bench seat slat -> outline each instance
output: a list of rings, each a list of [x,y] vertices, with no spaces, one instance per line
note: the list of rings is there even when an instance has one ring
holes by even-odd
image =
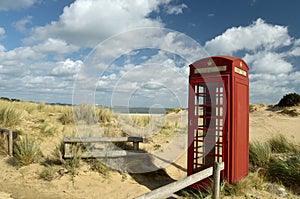
[[[84,152],[79,156],[82,158],[103,158],[107,157],[112,158],[121,157],[130,156],[134,156],[145,155],[145,152],[138,150],[127,151],[125,150],[117,150],[113,151],[90,151]],[[71,158],[74,156],[71,154],[66,154],[65,153],[64,158]]]
[[[84,143],[101,142],[143,142],[143,138],[141,137],[65,137],[64,139],[64,143]]]

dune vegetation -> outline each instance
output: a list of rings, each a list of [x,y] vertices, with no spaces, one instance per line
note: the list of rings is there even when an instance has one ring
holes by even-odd
[[[0,140],[0,159],[6,160],[2,165],[17,173],[24,168],[30,168],[30,165],[34,165],[39,169],[32,169],[31,174],[38,173],[31,179],[42,184],[45,182],[54,183],[56,187],[61,182],[67,183],[68,181],[75,186],[84,175],[97,173],[103,181],[101,186],[106,185],[106,180],[116,182],[114,176],[119,176],[120,183],[135,182],[133,178],[125,173],[121,174],[111,169],[101,162],[93,159],[82,159],[81,154],[84,150],[84,146],[74,144],[71,149],[74,156],[68,159],[63,159],[64,147],[62,141],[65,136],[71,137],[77,135],[76,125],[81,124],[95,125],[101,128],[101,135],[111,137],[126,136],[127,125],[131,124],[134,130],[139,130],[144,132],[148,130],[155,131],[151,137],[147,138],[141,146],[142,150],[152,152],[163,150],[163,146],[168,144],[170,139],[179,131],[185,133],[188,128],[181,122],[182,117],[177,115],[188,112],[183,108],[170,109],[166,115],[165,120],[158,122],[157,118],[147,114],[134,114],[128,117],[115,113],[106,107],[95,107],[88,104],[83,104],[75,107],[58,105],[51,105],[44,103],[23,102],[16,100],[1,99],[0,104],[0,128],[11,129],[17,132],[18,136],[14,144],[14,158],[7,157],[7,139],[1,135]],[[284,198],[298,198],[300,171],[300,149],[299,140],[291,140],[281,133],[266,140],[252,139],[250,145],[249,165],[250,169],[248,176],[234,185],[230,185],[226,181],[222,181],[221,192],[222,197],[249,198],[259,195],[268,198],[273,194],[278,195],[278,189],[283,187],[286,191]],[[266,119],[270,120],[276,115],[281,118],[294,120],[298,118],[300,111],[297,93],[283,97],[282,103],[293,101],[293,106],[265,105],[264,103],[249,106],[250,114],[258,115],[261,110],[268,110]],[[185,189],[177,193],[181,198],[204,198],[210,194],[211,187],[207,192]],[[145,192],[144,186],[139,186],[140,191],[141,193]],[[76,198],[77,191],[73,192],[72,198]],[[68,191],[62,191],[66,197]],[[92,132],[87,136],[93,136]]]

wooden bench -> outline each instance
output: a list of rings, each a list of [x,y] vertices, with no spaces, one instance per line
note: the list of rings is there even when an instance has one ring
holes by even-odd
[[[142,137],[65,137],[63,141],[64,143],[64,155],[63,153],[64,158],[69,158],[73,157],[73,155],[70,149],[71,146],[78,143],[107,143],[128,142],[132,142],[133,144],[133,150],[128,151],[126,150],[100,151],[99,150],[93,151],[89,151],[83,152],[80,156],[83,158],[91,158],[112,157],[119,157],[126,156],[143,154],[143,152],[139,150],[139,143],[144,141]]]

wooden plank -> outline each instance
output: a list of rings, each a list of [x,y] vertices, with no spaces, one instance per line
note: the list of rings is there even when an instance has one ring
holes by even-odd
[[[210,176],[213,174],[213,167],[209,167],[209,168],[194,174],[186,177],[182,179],[169,184],[142,195],[135,198],[136,199],[152,199],[165,198],[169,196],[175,192],[193,184]]]
[[[169,184],[142,195],[139,196],[134,199],[152,199],[165,198],[182,189],[211,176],[214,172],[214,168],[213,167],[209,167],[209,168],[186,177],[182,179]],[[224,168],[224,163],[222,162],[223,163],[218,163],[217,170],[219,174],[218,174],[220,177],[220,171],[225,169]],[[219,195],[220,194],[216,193],[215,196]]]
[[[116,150],[114,151],[92,151],[84,152],[79,156],[82,158],[106,158],[104,157],[113,158],[119,157],[132,156],[138,156],[145,155],[146,153],[142,151],[138,150],[139,151],[134,150],[130,151],[122,150]],[[66,153],[64,156],[64,158],[71,158],[74,156],[70,153]]]
[[[77,137],[65,137],[64,139],[64,143],[85,143],[102,142],[143,142],[143,138],[141,137],[81,137],[83,138]]]

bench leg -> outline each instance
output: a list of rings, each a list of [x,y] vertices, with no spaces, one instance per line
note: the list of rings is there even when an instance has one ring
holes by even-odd
[[[134,150],[139,150],[139,142],[133,142],[133,146]]]
[[[64,143],[64,152],[63,157],[68,156],[72,155],[71,154],[70,147],[71,149],[71,144],[67,143]]]

